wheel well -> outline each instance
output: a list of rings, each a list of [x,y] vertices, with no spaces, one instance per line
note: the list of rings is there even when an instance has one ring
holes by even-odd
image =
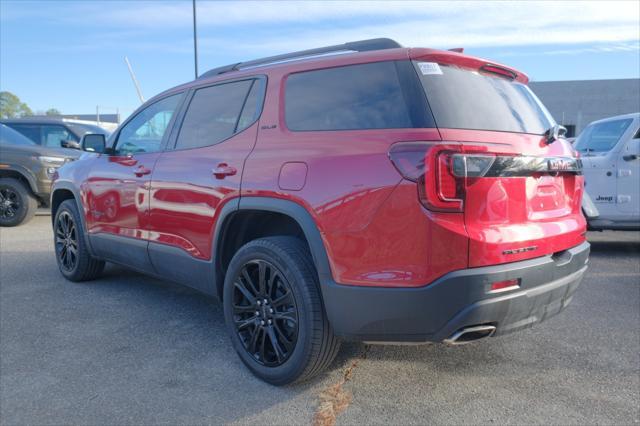
[[[21,173],[17,171],[13,170],[0,170],[0,178],[13,178],[18,180],[22,182],[29,191],[33,194],[33,189],[28,179]]]
[[[58,209],[62,202],[69,199],[74,199],[74,195],[73,195],[72,191],[65,189],[58,189],[53,193],[51,201],[51,217],[53,222]]]
[[[255,239],[273,236],[292,236],[301,239],[309,250],[309,245],[302,228],[296,220],[285,214],[267,211],[253,210],[242,210],[227,218],[221,229],[221,236],[217,248],[218,252],[214,254],[216,261],[218,295],[222,300],[222,292],[226,270],[234,254],[245,244]]]

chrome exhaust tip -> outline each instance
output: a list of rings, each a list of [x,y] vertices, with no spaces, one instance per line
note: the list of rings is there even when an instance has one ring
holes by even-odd
[[[460,345],[469,343],[493,336],[496,330],[496,327],[492,325],[480,325],[476,326],[466,327],[458,331],[448,338],[443,341],[445,343],[451,345]]]

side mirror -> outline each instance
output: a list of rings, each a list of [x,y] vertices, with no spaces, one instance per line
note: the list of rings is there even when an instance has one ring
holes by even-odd
[[[65,148],[76,149],[80,150],[81,148],[81,144],[75,141],[69,140],[61,140],[60,143],[61,147]]]
[[[105,153],[106,143],[105,135],[101,134],[85,134],[82,138],[81,143],[81,149],[88,152]]]

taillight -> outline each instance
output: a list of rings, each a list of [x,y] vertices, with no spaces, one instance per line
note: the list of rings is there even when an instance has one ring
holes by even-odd
[[[427,208],[434,211],[463,212],[464,186],[464,180],[453,173],[453,155],[460,152],[460,146],[439,143],[421,142],[401,142],[393,145],[388,153],[393,164],[403,177],[418,184],[418,196],[422,204]]]
[[[494,163],[496,156],[487,152],[487,146],[471,146],[458,143],[436,142],[401,142],[393,145],[389,152],[391,161],[404,178],[418,183],[418,195],[421,202],[425,207],[433,211],[452,212],[462,212],[464,208],[464,201],[467,182],[467,178],[476,178],[483,177]]]
[[[453,174],[453,158],[456,151],[452,151],[450,147],[442,149],[434,149],[432,164],[435,164],[435,170],[431,173],[427,173],[425,181],[427,197],[425,199],[425,206],[430,209],[436,211],[444,211],[459,212],[463,211],[465,184],[464,180]]]

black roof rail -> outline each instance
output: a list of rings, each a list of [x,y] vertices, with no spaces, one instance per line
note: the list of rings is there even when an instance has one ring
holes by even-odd
[[[348,42],[343,44],[311,49],[273,56],[263,58],[249,61],[236,63],[212,69],[202,74],[199,78],[208,78],[217,75],[245,68],[283,61],[325,54],[334,52],[349,51],[361,52],[368,51],[401,48],[402,46],[394,40],[387,38],[377,38],[352,42]]]

